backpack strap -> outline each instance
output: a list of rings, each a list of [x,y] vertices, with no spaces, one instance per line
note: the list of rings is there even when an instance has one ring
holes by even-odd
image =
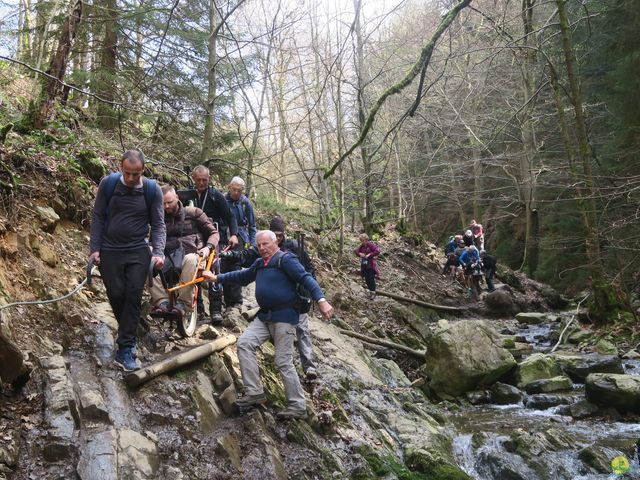
[[[106,203],[105,216],[108,216],[109,211],[108,206],[113,195],[116,187],[122,176],[121,172],[116,172],[108,175],[103,186],[106,199]],[[149,219],[151,216],[151,209],[157,193],[156,181],[145,177],[143,180],[143,192]]]

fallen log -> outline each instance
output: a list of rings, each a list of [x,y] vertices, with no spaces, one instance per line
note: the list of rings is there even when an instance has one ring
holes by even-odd
[[[365,342],[383,346],[389,348],[403,352],[420,359],[424,360],[426,355],[426,351],[415,350],[409,347],[389,341],[383,340],[377,338],[371,337],[352,331],[348,330],[340,329],[339,331],[341,334],[356,338],[365,341]]]
[[[201,359],[217,351],[220,351],[236,342],[236,337],[233,335],[226,335],[226,336],[179,353],[169,358],[130,373],[125,376],[125,383],[130,387],[136,387],[164,373],[169,372],[182,367]]]
[[[396,294],[385,291],[380,290],[376,290],[377,294],[401,301],[413,303],[418,305],[437,310],[450,311],[457,312],[461,312],[465,310],[464,308],[451,306],[442,305],[434,304],[415,299],[410,298],[406,297]]]
[[[259,307],[252,309],[242,312],[242,317],[246,320],[250,322],[251,321],[256,317],[260,309]]]

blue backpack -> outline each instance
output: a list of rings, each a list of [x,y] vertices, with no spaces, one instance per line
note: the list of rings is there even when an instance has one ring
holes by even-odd
[[[143,180],[143,192],[148,213],[149,219],[151,216],[151,208],[155,199],[157,189],[156,188],[156,181],[145,177]],[[104,184],[104,191],[106,198],[106,204],[107,206],[105,216],[108,217],[108,205],[115,190],[117,184],[120,180],[123,173],[117,172],[108,175]]]

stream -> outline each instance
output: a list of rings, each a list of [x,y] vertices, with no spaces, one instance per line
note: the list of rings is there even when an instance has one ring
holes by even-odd
[[[577,420],[570,415],[568,405],[584,399],[584,384],[574,384],[573,391],[548,394],[554,397],[561,397],[565,405],[557,405],[544,408],[545,404],[539,404],[534,408],[527,408],[527,394],[521,402],[505,405],[484,404],[464,406],[450,417],[456,433],[453,443],[453,452],[458,465],[474,479],[487,480],[571,479],[575,480],[608,479],[640,479],[637,442],[640,438],[640,424],[624,420],[613,415],[609,418],[600,416]],[[515,334],[526,339],[533,348],[532,352],[549,353],[554,343],[550,338],[553,326],[545,324],[521,326]],[[625,475],[614,474],[611,463],[617,456],[623,456],[629,460],[629,470]],[[636,360],[623,360],[624,372],[631,375],[640,375],[640,362]],[[572,353],[579,353],[575,346]]]

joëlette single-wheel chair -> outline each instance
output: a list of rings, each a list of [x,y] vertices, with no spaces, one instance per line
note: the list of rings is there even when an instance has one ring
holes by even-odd
[[[168,308],[161,310],[152,310],[149,315],[154,318],[159,318],[172,324],[175,322],[178,331],[182,337],[189,337],[193,335],[196,329],[198,316],[197,309],[197,301],[199,284],[205,280],[201,275],[204,270],[210,270],[215,261],[216,253],[213,248],[207,258],[198,256],[197,264],[193,276],[190,280],[180,282],[180,271],[176,268],[171,269],[167,272],[154,270],[154,264],[150,264],[148,280],[150,289],[153,284],[154,275],[159,275],[162,285],[167,293],[168,301]],[[190,286],[194,286],[191,298],[191,311],[186,314],[176,307],[178,300],[178,291]]]

